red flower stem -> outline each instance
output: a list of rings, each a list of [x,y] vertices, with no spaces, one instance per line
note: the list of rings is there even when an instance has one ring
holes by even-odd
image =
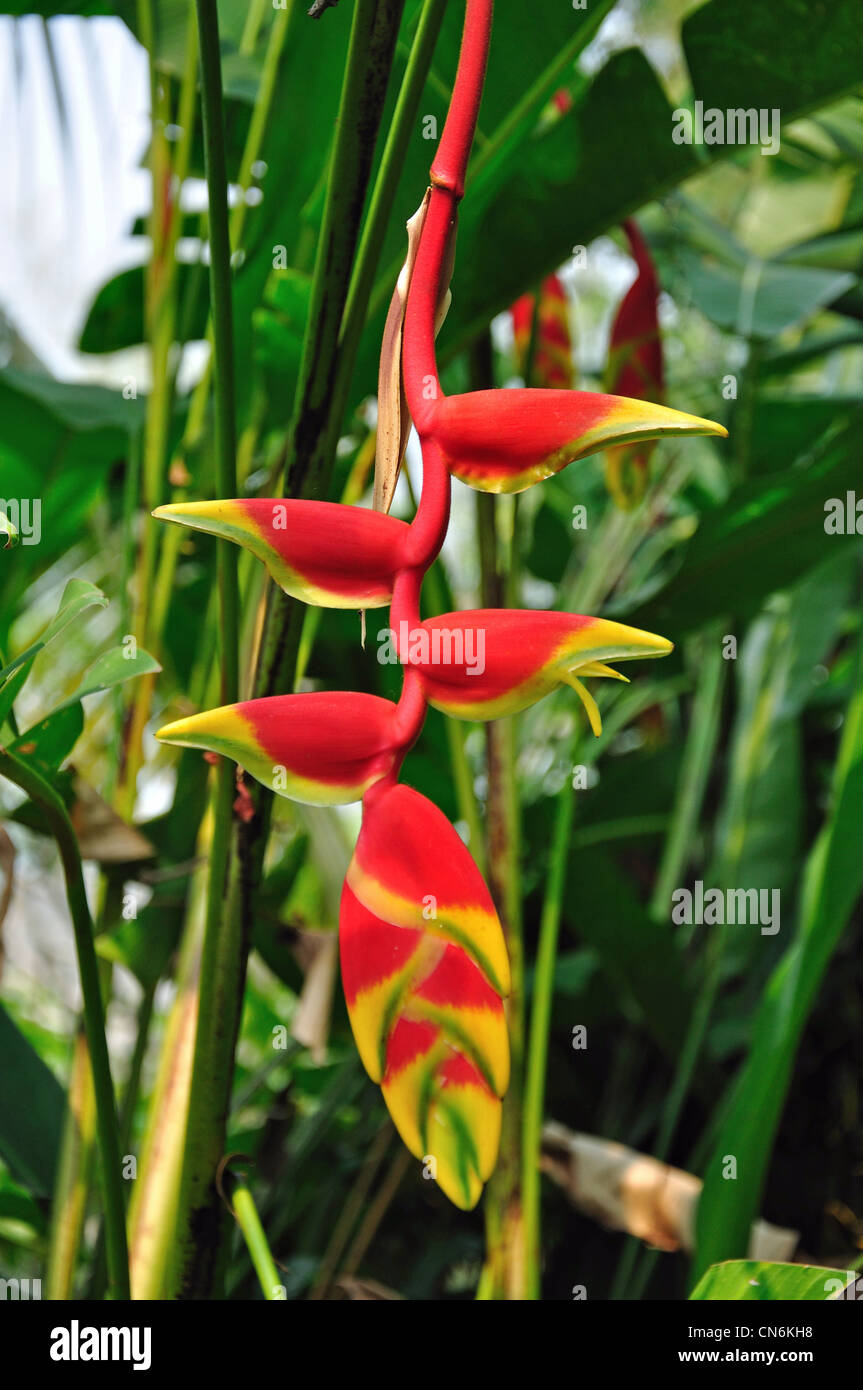
[[[408,407],[422,442],[423,472],[420,500],[411,529],[409,566],[396,576],[391,607],[391,624],[398,644],[405,629],[409,635],[420,623],[420,592],[424,576],[441,549],[449,523],[451,483],[448,470],[438,444],[427,433],[436,402],[443,396],[436,365],[435,322],[441,277],[458,205],[463,194],[465,174],[475,131],[486,67],[494,0],[468,0],[456,79],[445,125],[431,171],[432,188],[409,291],[404,324],[403,373]],[[409,650],[398,651],[405,670],[396,719],[399,740],[406,753],[419,735],[427,711],[420,674],[408,665]],[[390,783],[398,775],[396,769],[385,782]]]
[[[435,401],[443,394],[437,372],[434,338],[434,325],[441,273],[459,201],[464,193],[464,180],[475,130],[485,76],[494,0],[467,0],[465,19],[457,73],[445,125],[431,169],[431,195],[410,286],[404,325],[404,378],[408,407],[420,435],[433,414]]]
[[[436,402],[444,395],[438,376],[435,347],[435,319],[442,268],[459,198],[444,188],[433,187],[431,194],[409,289],[404,323],[403,374],[407,403],[413,422],[421,436],[433,417]]]
[[[448,528],[450,512],[451,490],[450,475],[439,447],[433,440],[424,440],[422,444],[422,457],[423,465],[421,493],[416,513],[410,529],[407,553],[407,561],[410,567],[426,571],[430,568],[440,551]]]
[[[459,199],[463,196],[465,175],[476,126],[486,70],[493,11],[493,0],[467,0],[461,47],[456,77],[445,125],[431,169],[431,185],[448,189]]]

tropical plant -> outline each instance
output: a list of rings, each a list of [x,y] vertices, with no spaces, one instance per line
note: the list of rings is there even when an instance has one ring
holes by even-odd
[[[51,1297],[330,1297],[384,1286],[408,1297],[686,1297],[829,1298],[856,1261],[853,941],[863,876],[856,848],[860,815],[859,539],[854,489],[861,392],[862,40],[853,0],[825,4],[823,48],[796,21],[795,0],[626,3],[536,7],[441,0],[358,0],[325,5],[151,1],[21,8],[76,13],[96,103],[109,30],[147,58],[149,209],[135,229],[141,257],[95,293],[72,356],[99,385],[56,379],[34,360],[16,324],[0,376],[0,775],[0,911],[9,939],[0,1040],[0,1265],[45,1280]],[[81,1000],[42,977],[21,943],[40,938],[37,880],[53,900],[55,859],[64,877]],[[779,152],[674,138],[697,99],[703,109],[781,112]],[[68,54],[53,18],[37,28],[71,181],[80,176]],[[761,930],[685,904],[774,901]],[[15,18],[24,115],[37,22]],[[612,663],[663,655],[629,683]],[[642,1161],[655,1187],[627,1185]]]

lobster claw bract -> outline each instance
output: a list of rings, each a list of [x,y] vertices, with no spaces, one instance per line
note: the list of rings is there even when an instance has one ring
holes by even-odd
[[[390,601],[395,575],[402,565],[410,527],[398,519],[364,508],[303,499],[284,500],[254,498],[169,504],[156,509],[152,515],[219,536],[245,547],[265,564],[272,578],[285,592],[309,604],[334,608],[369,608],[385,606]]]
[[[231,758],[266,787],[287,798],[315,805],[341,804],[359,800],[372,785],[391,771],[400,752],[395,725],[396,705],[380,697],[354,692],[314,692],[259,698],[213,709],[170,723],[158,731],[156,737],[165,742],[210,751]]]
[[[420,432],[437,443],[452,474],[475,488],[494,493],[516,493],[557,472],[571,462],[613,445],[671,435],[726,435],[723,425],[644,401],[600,393],[532,388],[516,388],[475,392],[438,398]]]
[[[500,1132],[501,1100],[509,1081],[509,1049],[502,997],[509,990],[509,967],[501,925],[478,869],[453,827],[436,806],[408,786],[396,785],[373,792],[365,804],[362,828],[344,886],[340,916],[340,951],[346,1000],[358,1049],[370,1077],[380,1084],[393,1121],[411,1153],[432,1165],[432,1173],[451,1200],[464,1210],[474,1206],[495,1164]]]
[[[609,662],[667,655],[673,647],[665,638],[610,620],[553,611],[488,609],[451,613],[428,619],[415,628],[401,645],[401,660],[419,669],[427,701],[452,717],[487,720],[518,712],[542,698],[562,683],[575,687],[586,708],[594,733],[602,731],[597,706],[579,678],[599,676],[627,679],[605,663]]]

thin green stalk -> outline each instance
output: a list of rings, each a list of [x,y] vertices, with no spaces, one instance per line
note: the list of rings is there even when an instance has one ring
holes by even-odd
[[[58,846],[64,871],[68,903],[72,919],[83,999],[84,1024],[91,1065],[96,1108],[96,1128],[100,1157],[110,1296],[120,1299],[129,1299],[129,1279],[117,1114],[105,1032],[105,1020],[98,964],[94,944],[94,929],[85,891],[80,853],[74,831],[63,801],[53,787],[22,759],[7,750],[0,750],[0,773],[23,790],[40,809]]]
[[[288,474],[292,493],[298,495],[307,479],[324,470],[330,461],[330,447],[335,411],[332,398],[341,327],[352,275],[354,253],[381,111],[375,112],[371,131],[366,103],[368,85],[375,75],[369,65],[385,53],[389,70],[403,8],[403,0],[357,0],[354,10],[346,74],[342,93],[313,276],[307,325],[297,387]],[[386,85],[385,77],[379,92],[382,100]]]
[[[574,795],[568,781],[558,796],[546,891],[541,918],[531,1006],[524,1100],[524,1128],[522,1188],[527,1254],[527,1298],[539,1299],[541,1284],[541,1245],[540,1156],[549,1032],[559,925],[574,807]]]
[[[240,1180],[234,1188],[232,1194],[232,1209],[245,1241],[264,1296],[267,1301],[275,1301],[275,1291],[281,1287],[281,1281],[251,1192],[245,1180]]]
[[[415,128],[416,117],[445,11],[446,0],[425,0],[419,19],[385,145],[358,248],[340,332],[339,357],[336,375],[337,398],[343,401],[349,387],[359,342],[365,322],[381,248],[389,222],[408,145]]]
[[[488,883],[501,918],[510,961],[512,985],[506,1007],[511,1057],[511,1079],[503,1104],[500,1152],[497,1167],[488,1185],[486,1201],[486,1273],[481,1280],[480,1291],[482,1298],[520,1300],[526,1296],[527,1262],[521,1188],[522,1154],[522,1097],[524,1050],[524,963],[520,863],[520,809],[515,769],[516,753],[515,720],[512,716],[490,722],[486,728],[488,794],[486,815]],[[501,569],[497,524],[497,497],[479,492],[476,499],[477,535],[481,566],[481,594],[483,607],[503,607],[506,599],[506,581]],[[471,356],[471,383],[473,390],[493,386],[493,363],[490,337],[486,333],[477,343]]]
[[[202,109],[208,201],[210,272],[209,277],[214,346],[213,357],[215,400],[215,470],[218,496],[230,498],[236,494],[236,441],[231,253],[228,219],[228,196],[223,123],[221,64],[216,0],[195,0],[198,17],[202,83]],[[236,552],[233,546],[224,544],[219,547],[218,579],[221,604],[222,694],[225,704],[236,700],[239,686],[239,656],[237,638],[239,621]]]
[[[235,779],[233,766],[223,758],[217,767],[208,893],[201,966],[199,1006],[183,1168],[177,1214],[176,1260],[172,1274],[179,1293],[196,1292],[188,1280],[189,1264],[197,1253],[208,1257],[207,1241],[196,1225],[197,1212],[207,1204],[223,1142],[233,1070],[234,1025],[242,994],[245,969],[245,944],[239,919],[226,901],[226,870],[230,857]],[[196,0],[201,58],[202,106],[210,233],[210,289],[214,335],[215,451],[218,496],[234,497],[236,488],[234,374],[230,250],[218,18],[215,0]],[[236,550],[222,542],[217,554],[220,603],[220,703],[236,702],[239,691],[239,606]]]
[[[651,913],[658,917],[670,911],[671,892],[679,885],[691,852],[693,832],[699,821],[707,780],[709,776],[719,731],[723,683],[726,663],[722,656],[721,631],[717,625],[703,635],[700,651],[700,671],[684,753],[682,770],[678,786],[669,829],[651,901]]]
[[[91,1067],[83,1025],[79,1024],[75,1038],[64,1125],[55,1188],[52,1195],[50,1237],[46,1274],[46,1295],[49,1301],[65,1301],[72,1297],[76,1267],[91,1180],[95,1145],[95,1103]]]
[[[190,13],[177,118],[182,134],[175,150],[173,168],[166,127],[171,117],[167,82],[157,76],[155,64],[155,15],[152,0],[139,0],[139,31],[149,55],[151,99],[151,205],[148,223],[152,251],[146,273],[144,313],[147,339],[150,349],[152,382],[147,404],[141,464],[141,498],[145,513],[137,563],[133,633],[154,653],[161,649],[161,628],[154,624],[153,592],[158,550],[157,528],[149,514],[161,501],[168,453],[171,410],[174,390],[172,359],[176,327],[178,266],[175,253],[181,225],[180,189],[188,171],[193,132],[196,95],[197,42],[194,18]],[[153,677],[145,677],[135,683],[123,746],[124,758],[117,807],[121,815],[130,816],[134,809],[137,779],[143,759],[143,738],[155,683]]]
[[[246,20],[240,42],[240,52],[244,54],[251,54],[254,50],[264,17],[269,6],[270,0],[251,0],[248,9]]]

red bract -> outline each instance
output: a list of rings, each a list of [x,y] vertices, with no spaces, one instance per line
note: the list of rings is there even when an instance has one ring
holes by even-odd
[[[419,671],[427,701],[449,715],[469,719],[492,719],[516,713],[532,704],[563,684],[572,685],[584,703],[595,734],[602,730],[598,710],[580,677],[627,678],[604,663],[667,655],[673,646],[664,638],[613,621],[565,613],[529,610],[477,610],[448,614],[427,620],[411,631],[403,645],[402,658]]]
[[[348,1010],[362,1060],[372,1079],[380,1083],[389,1111],[409,1150],[428,1164],[443,1190],[461,1208],[473,1207],[496,1159],[500,1125],[500,1101],[509,1081],[509,1054],[502,998],[509,988],[509,967],[499,919],[479,871],[452,826],[432,803],[406,786],[392,786],[371,794],[365,804],[363,824],[343,890],[340,918],[341,963]]]
[[[404,522],[371,510],[326,502],[251,498],[175,504],[157,508],[154,515],[239,543],[263,561],[274,580],[285,592],[307,603],[333,608],[363,608],[384,606],[390,602],[396,572],[405,565],[409,528]]]
[[[450,472],[477,489],[497,493],[516,493],[557,472],[571,462],[613,444],[665,435],[724,434],[724,429],[710,421],[647,402],[596,393],[525,388],[483,391],[441,398],[427,414],[422,435],[439,446]]]
[[[156,737],[168,743],[220,753],[234,760],[262,784],[285,797],[317,805],[346,803],[360,799],[371,785],[391,772],[405,749],[399,738],[396,705],[375,696],[350,692],[317,692],[256,699],[225,706],[176,721],[159,730]]]

